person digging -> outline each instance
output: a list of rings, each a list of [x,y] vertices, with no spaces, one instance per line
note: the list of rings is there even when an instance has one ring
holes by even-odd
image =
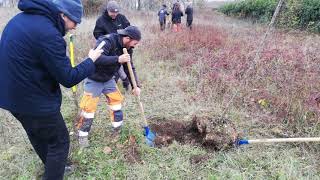
[[[125,29],[126,27],[130,26],[130,22],[129,21],[124,14],[121,14],[120,11],[121,9],[119,5],[116,1],[108,1],[107,5],[104,8],[103,13],[97,20],[94,29],[93,34],[96,40],[100,37],[106,35],[113,33],[117,33],[117,30],[121,29]],[[117,83],[119,79],[121,79],[123,87],[127,92],[129,89],[129,80],[125,73],[123,69],[123,66],[121,66],[118,72],[115,76],[116,81]]]
[[[100,95],[102,94],[106,96],[112,124],[112,134],[115,138],[120,132],[123,122],[122,102],[124,98],[118,88],[114,77],[122,64],[123,67],[126,74],[130,80],[134,95],[139,96],[141,91],[138,84],[138,88],[133,88],[133,85],[131,81],[131,77],[128,69],[127,62],[130,62],[134,73],[135,79],[138,83],[136,72],[132,60],[133,48],[138,44],[141,39],[141,32],[136,26],[129,26],[124,29],[116,31],[119,33],[114,33],[101,37],[97,40],[97,44],[99,44],[103,41],[106,43],[103,48],[104,52],[101,56],[95,63],[96,68],[95,73],[84,80],[84,92],[80,104],[81,111],[78,120],[77,126],[78,130],[79,144],[80,148],[84,148],[89,146],[88,136],[92,125]],[[123,54],[123,48],[127,49],[129,54]]]

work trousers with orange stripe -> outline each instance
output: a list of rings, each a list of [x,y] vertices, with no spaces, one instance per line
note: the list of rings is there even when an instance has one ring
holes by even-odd
[[[118,128],[122,126],[123,122],[123,118],[122,105],[123,97],[117,86],[117,85],[114,79],[112,79],[106,82],[98,82],[87,78],[84,81],[84,93],[81,100],[80,105],[81,112],[80,117],[77,124],[79,136],[87,136],[91,128],[99,100],[100,95],[103,94],[106,96],[109,109],[112,126],[114,128]]]

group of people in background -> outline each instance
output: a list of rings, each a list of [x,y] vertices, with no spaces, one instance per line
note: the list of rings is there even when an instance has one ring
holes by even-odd
[[[193,10],[192,3],[190,2],[188,2],[186,7],[184,11],[184,9],[179,1],[179,0],[174,3],[173,4],[171,11],[171,20],[172,25],[171,27],[173,31],[174,32],[178,32],[182,30],[182,28],[181,24],[182,20],[181,19],[184,14],[185,13],[187,17],[186,20],[186,27],[190,29],[191,30],[192,29],[193,15]],[[169,16],[170,14],[167,9],[167,5],[165,4],[164,3],[158,12],[159,21],[160,25],[160,29],[161,31],[165,30],[167,23],[167,16]]]

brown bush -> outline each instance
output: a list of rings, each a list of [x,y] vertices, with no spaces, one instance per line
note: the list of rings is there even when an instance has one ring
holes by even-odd
[[[107,1],[105,0],[83,0],[84,11],[84,15],[87,16],[93,15],[95,14],[99,14],[101,12],[102,8]]]

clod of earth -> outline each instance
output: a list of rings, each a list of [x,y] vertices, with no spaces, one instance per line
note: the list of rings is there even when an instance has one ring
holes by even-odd
[[[155,143],[157,147],[167,146],[173,142],[174,140],[184,144],[191,144],[204,147],[208,149],[219,150],[224,150],[233,147],[235,143],[238,138],[238,134],[233,123],[229,120],[224,118],[216,117],[206,117],[208,116],[200,117],[194,116],[192,119],[191,124],[186,123],[177,121],[166,121],[162,123],[158,124],[155,123],[150,125],[152,130],[158,134],[155,140]]]
[[[112,153],[112,149],[110,147],[106,146],[105,148],[104,146],[103,152],[104,154],[108,154]]]
[[[128,141],[128,145],[126,146],[124,154],[125,160],[129,163],[133,164],[136,163],[140,163],[142,162],[141,157],[141,155],[138,149],[138,146],[136,142],[136,138],[134,136],[130,136]]]
[[[190,163],[194,165],[197,164],[203,163],[207,161],[207,160],[211,158],[206,154],[204,155],[195,155],[190,157]]]

